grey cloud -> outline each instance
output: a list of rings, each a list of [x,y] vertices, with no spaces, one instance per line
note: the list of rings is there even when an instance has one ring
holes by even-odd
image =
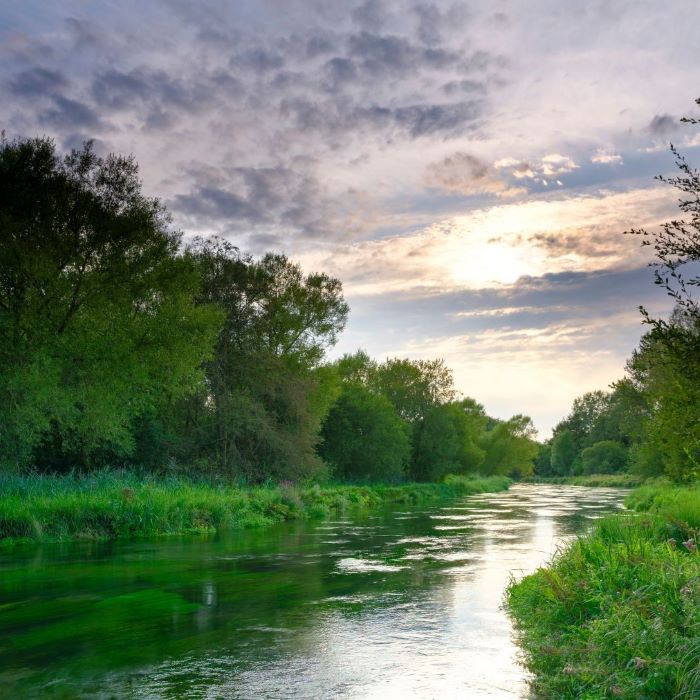
[[[116,70],[111,70],[97,75],[92,84],[92,93],[97,103],[112,109],[127,109],[140,104],[152,105],[157,112],[163,107],[180,109],[186,111],[195,111],[210,103],[213,93],[212,83],[236,90],[237,84],[234,78],[229,84],[221,72],[213,76],[203,76],[201,82],[187,83],[181,80],[174,79],[164,71],[153,71],[143,68],[138,68],[127,73]]]
[[[511,188],[509,184],[493,166],[471,154],[461,152],[457,152],[441,161],[428,166],[426,184],[451,192],[467,195],[472,195],[482,193],[490,193],[502,196],[508,196],[520,193],[519,189]]]
[[[101,121],[96,111],[86,104],[75,100],[58,95],[53,98],[55,104],[55,108],[47,110],[41,113],[39,118],[41,123],[61,130],[68,128],[82,128],[95,129],[101,127]]]
[[[655,115],[648,126],[649,132],[656,136],[665,136],[672,133],[677,130],[678,126],[677,120],[669,114],[665,114],[663,115]]]
[[[535,234],[526,240],[531,243],[544,249],[553,256],[561,256],[573,253],[580,253],[590,257],[604,257],[619,254],[619,246],[618,242],[611,240],[609,235],[592,233],[587,230],[584,232]]]
[[[280,113],[286,117],[293,117],[299,129],[324,133],[331,137],[351,133],[364,134],[368,129],[389,139],[400,134],[414,138],[439,133],[446,137],[464,132],[475,127],[478,119],[481,115],[481,103],[477,101],[463,101],[458,103],[409,105],[401,107],[392,107],[380,105],[360,106],[353,107],[344,102],[333,101],[324,103],[312,102],[302,98],[284,99],[280,106]]]
[[[324,66],[327,76],[327,87],[332,91],[338,90],[348,83],[352,83],[357,78],[357,69],[353,61],[346,58],[336,57],[326,62]]]
[[[81,49],[90,46],[99,46],[101,41],[100,33],[89,23],[70,16],[64,20],[65,24],[68,28],[74,41],[75,48]]]
[[[256,47],[243,52],[233,57],[230,62],[231,67],[251,70],[258,74],[281,69],[285,63],[284,59],[280,54],[273,52],[261,47]]]
[[[486,86],[485,82],[466,79],[449,81],[441,86],[441,90],[447,95],[453,95],[461,93],[471,93],[486,94]]]
[[[472,125],[480,115],[480,105],[475,100],[450,104],[414,105],[392,109],[378,106],[358,109],[355,113],[361,120],[379,127],[390,125],[398,127],[414,138],[431,134],[442,133],[446,135],[456,132],[462,132],[468,124]]]
[[[318,56],[331,53],[334,49],[334,43],[327,37],[319,35],[314,35],[307,41],[305,49],[306,57],[312,59]]]
[[[373,76],[378,76],[392,73],[405,74],[413,71],[417,68],[442,69],[460,62],[461,57],[459,53],[449,50],[418,47],[405,38],[392,35],[380,35],[366,32],[349,37],[349,53],[358,59],[366,72]]]
[[[192,194],[186,195],[177,195],[173,202],[173,207],[177,210],[190,215],[201,216],[211,219],[249,219],[255,221],[260,220],[260,212],[244,198],[235,193],[214,186],[198,186]]]
[[[368,30],[376,30],[382,27],[388,17],[382,3],[378,0],[367,0],[352,11],[352,19],[361,29]]]
[[[435,44],[440,42],[441,38],[441,13],[435,5],[430,4],[428,5],[418,5],[414,7],[414,11],[418,17],[418,24],[417,35],[425,44]]]
[[[316,219],[323,208],[320,198],[319,186],[313,177],[282,166],[261,168],[232,168],[224,172],[209,173],[204,169],[192,170],[195,180],[207,180],[206,184],[197,185],[190,194],[179,194],[172,200],[172,208],[184,214],[213,221],[245,221],[253,225],[274,224],[298,227],[311,236],[317,231],[319,223]]]
[[[53,93],[57,89],[66,86],[68,82],[67,78],[61,73],[57,71],[41,67],[36,67],[31,69],[25,70],[15,75],[9,82],[10,91],[17,96],[27,97],[46,96]]]

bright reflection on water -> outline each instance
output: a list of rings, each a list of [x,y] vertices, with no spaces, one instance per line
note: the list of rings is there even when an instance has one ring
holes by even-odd
[[[518,663],[509,620],[499,606],[511,572],[519,576],[544,562],[564,540],[582,531],[596,518],[619,507],[624,493],[618,489],[517,485],[507,493],[476,496],[425,509],[390,510],[369,516],[278,528],[260,533],[234,533],[211,539],[183,538],[150,541],[48,546],[0,556],[0,685],[9,697],[74,698],[527,698],[527,676]]]

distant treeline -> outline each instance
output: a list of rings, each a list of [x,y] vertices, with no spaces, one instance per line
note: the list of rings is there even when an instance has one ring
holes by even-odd
[[[569,415],[555,427],[552,439],[543,445],[536,460],[536,473],[542,476],[558,476],[629,471],[646,477],[664,475],[681,480],[700,479],[700,319],[678,307],[667,322],[644,335],[628,363],[626,376],[612,385],[612,390],[589,392],[576,399]]]
[[[158,472],[223,474],[245,482],[338,478],[359,481],[439,480],[447,473],[529,474],[537,451],[531,419],[521,415],[504,422],[489,418],[474,399],[457,399],[450,370],[440,361],[393,359],[378,364],[362,352],[328,363],[326,353],[344,327],[348,313],[340,281],[324,274],[306,274],[285,256],[271,253],[256,260],[221,238],[196,239],[185,245],[159,201],[143,196],[134,159],[117,156],[97,157],[90,144],[62,158],[49,139],[22,139],[0,142],[0,467],[6,470],[69,471],[121,465]]]

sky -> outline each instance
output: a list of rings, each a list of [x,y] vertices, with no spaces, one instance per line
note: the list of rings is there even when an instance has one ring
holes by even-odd
[[[443,358],[454,370],[456,387],[498,417],[527,412],[544,439],[580,393],[606,387],[624,374],[624,365],[643,331],[638,305],[666,314],[670,303],[654,285],[647,252],[627,229],[654,226],[678,213],[675,191],[653,177],[674,172],[669,141],[700,162],[700,131],[679,123],[680,116],[697,115],[700,5],[696,0],[661,3],[643,0],[413,1],[238,0],[42,1],[0,3],[0,125],[7,137],[49,135],[65,151],[93,138],[98,152],[132,153],[138,162],[146,193],[164,201],[185,236],[220,234],[251,254],[281,250],[309,271],[325,271],[341,279],[352,314],[333,356],[363,348],[375,357]]]

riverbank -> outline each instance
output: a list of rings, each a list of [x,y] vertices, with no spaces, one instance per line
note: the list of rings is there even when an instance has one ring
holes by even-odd
[[[661,485],[643,487],[630,494],[625,503],[639,513],[623,513],[600,520],[591,533],[576,540],[548,565],[507,588],[507,606],[516,623],[520,642],[526,653],[527,666],[535,675],[533,687],[536,697],[605,698],[700,698],[700,487],[684,488]]]
[[[631,488],[640,486],[645,482],[645,478],[635,474],[621,473],[619,474],[598,474],[571,476],[549,477],[534,477],[527,479],[527,483],[533,483],[595,487],[614,487]]]
[[[353,508],[373,508],[392,503],[417,504],[453,497],[506,490],[512,481],[505,477],[466,477],[450,476],[442,483],[411,483],[399,485],[332,485],[301,488],[291,485],[245,488],[223,483],[201,483],[179,478],[142,478],[128,472],[102,471],[89,476],[3,475],[0,479],[0,544],[5,546],[26,541],[56,541],[83,538],[91,539],[136,537],[263,527],[288,520],[307,518],[321,518]]]

